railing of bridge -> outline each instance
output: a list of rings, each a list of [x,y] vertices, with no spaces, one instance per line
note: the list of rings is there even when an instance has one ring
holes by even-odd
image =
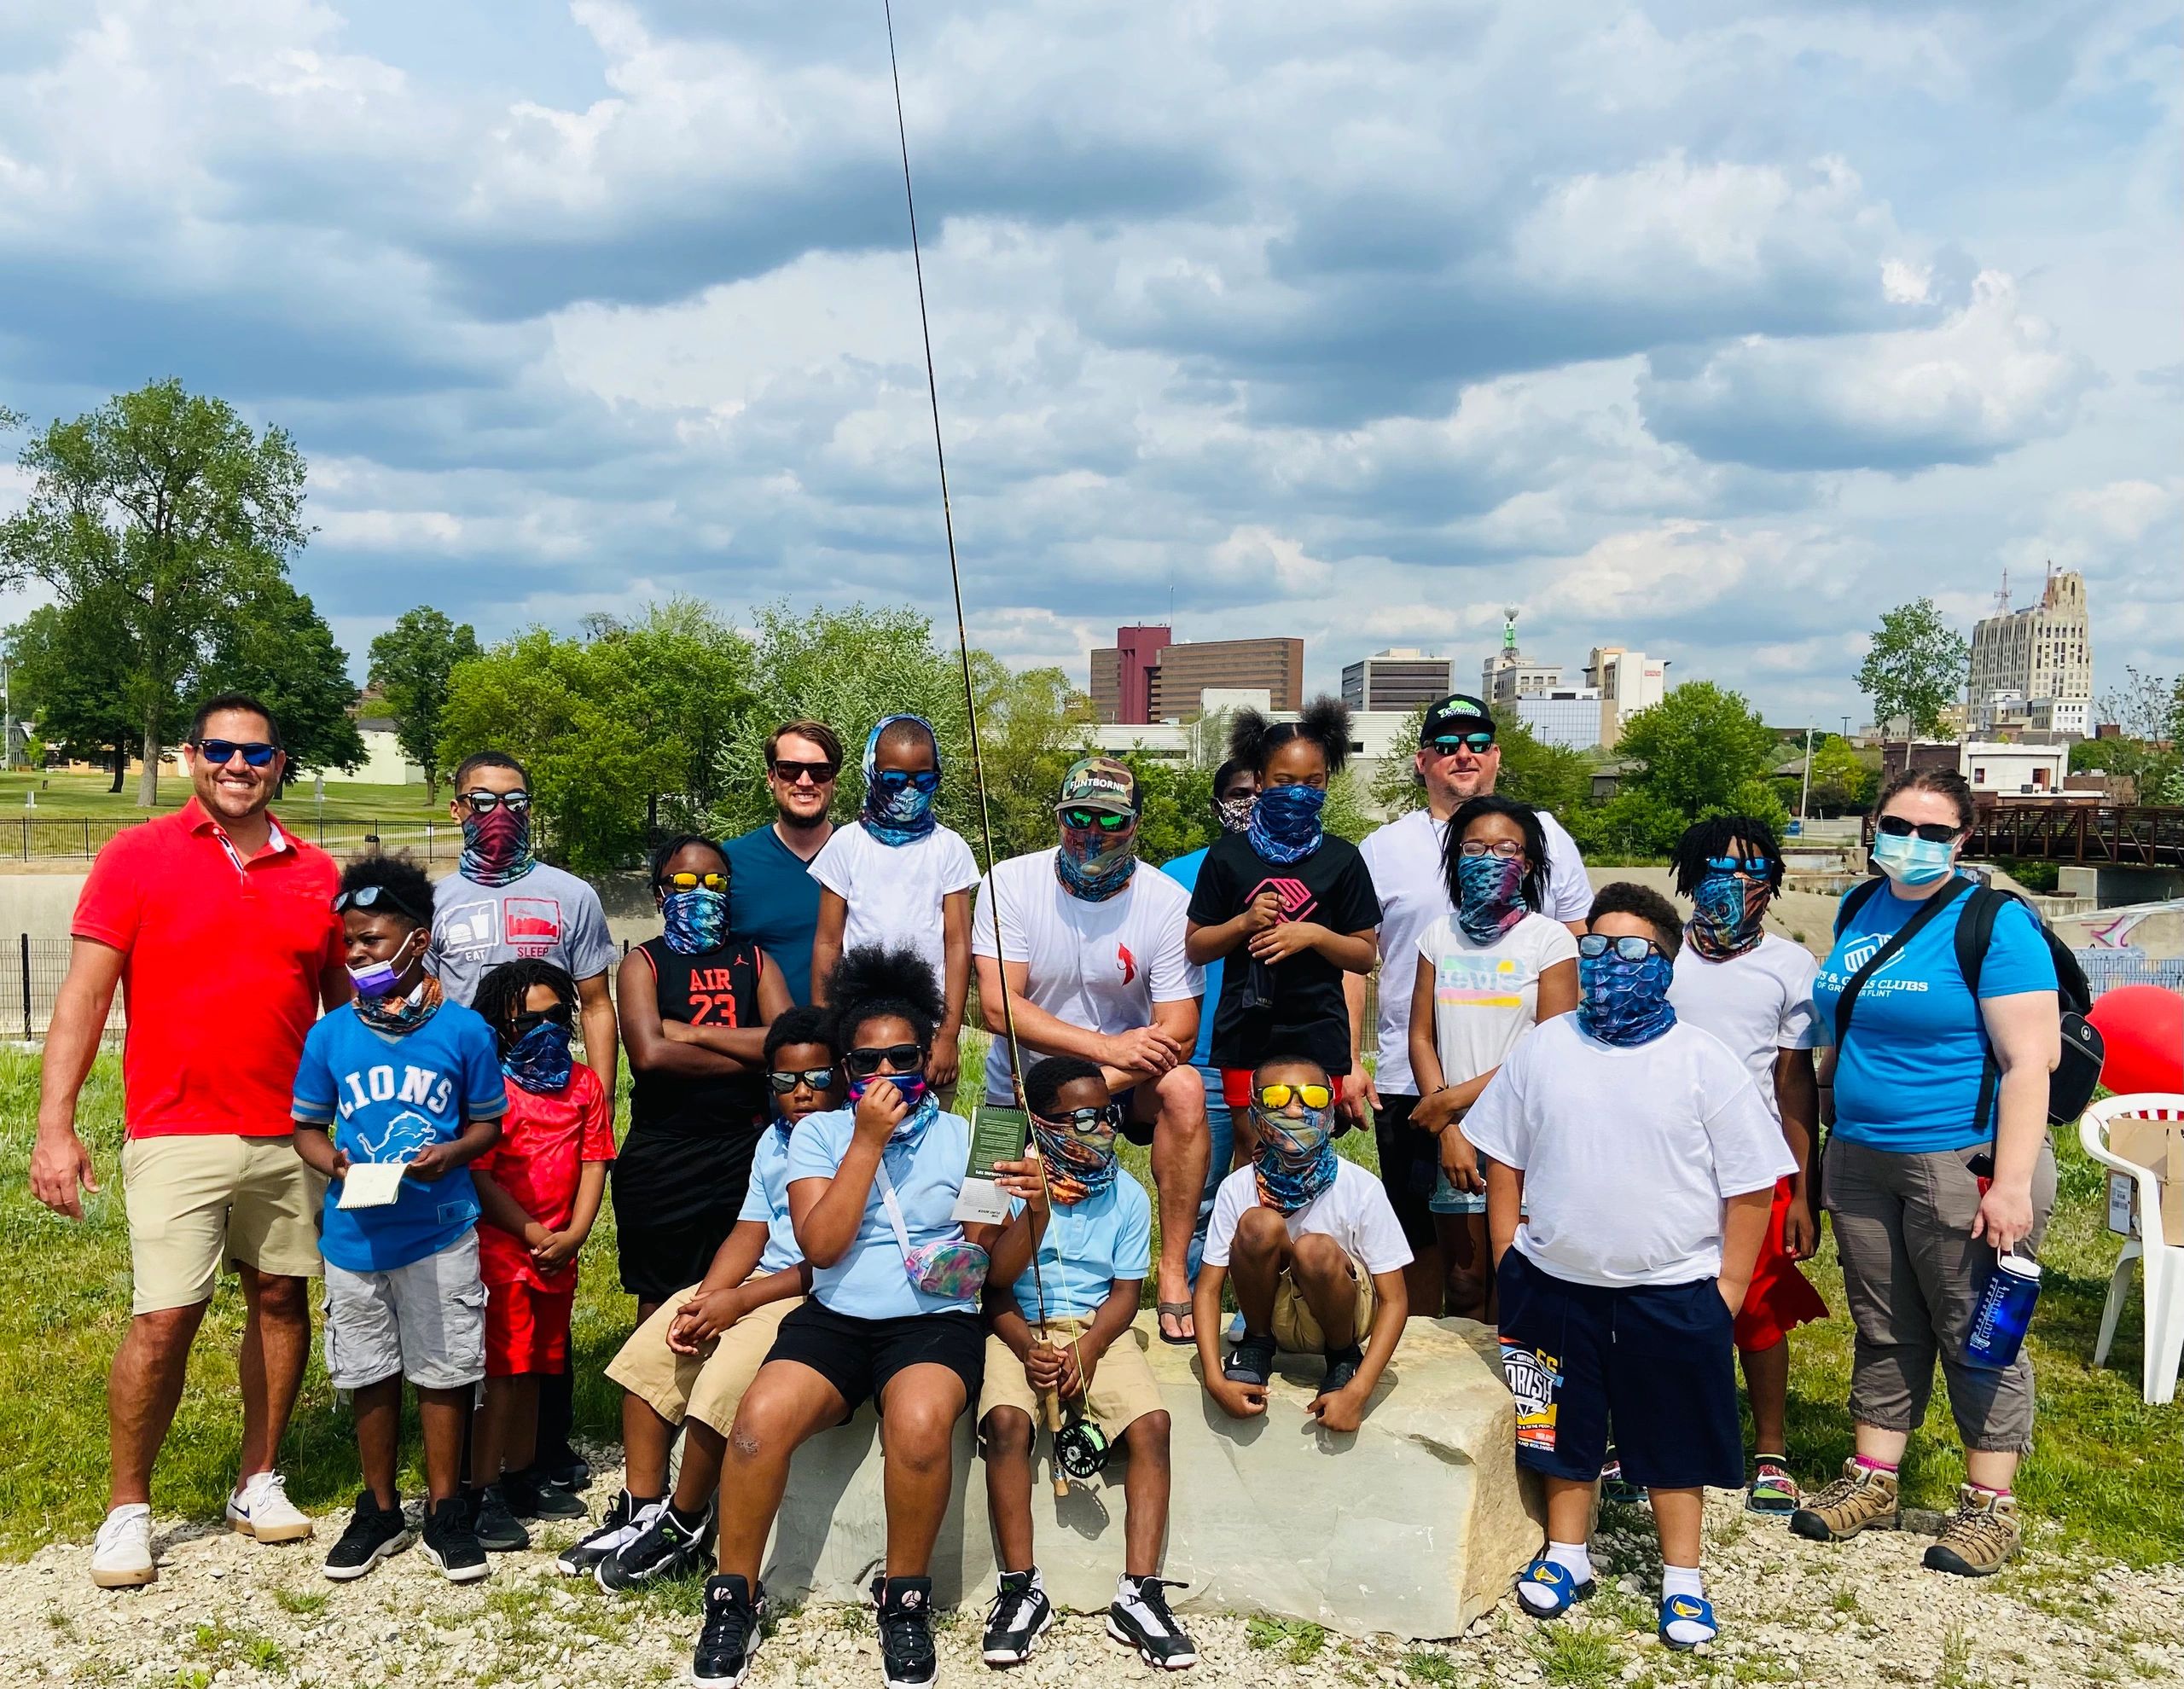
[[[2184,868],[2184,806],[2100,805],[2056,800],[1980,804],[1962,854],[1968,857],[2001,860],[2033,860],[2075,865]],[[1863,833],[1870,843],[1870,821]]]

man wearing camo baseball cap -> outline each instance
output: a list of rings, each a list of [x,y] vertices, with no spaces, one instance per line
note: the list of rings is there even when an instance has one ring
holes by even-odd
[[[1188,893],[1167,874],[1136,872],[1141,791],[1128,763],[1107,755],[1077,761],[1064,775],[1055,807],[1059,845],[999,863],[979,885],[973,923],[973,948],[984,1023],[995,1037],[988,1057],[985,1096],[991,1105],[1014,1102],[1002,1005],[1003,976],[1025,1067],[1043,1055],[1070,1054],[1100,1063],[1112,1093],[1127,1104],[1124,1135],[1150,1146],[1162,1224],[1159,1287],[1162,1336],[1171,1343],[1189,1338],[1188,1253],[1211,1152],[1204,1088],[1192,1063],[1205,978],[1184,953]]]

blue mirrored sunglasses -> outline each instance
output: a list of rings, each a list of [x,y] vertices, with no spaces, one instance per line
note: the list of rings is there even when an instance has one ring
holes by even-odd
[[[897,770],[879,770],[873,775],[872,784],[885,789],[896,792],[913,786],[921,792],[930,793],[936,791],[940,782],[940,775],[938,770],[928,769],[914,772]]]
[[[1770,864],[1764,856],[1741,858],[1722,856],[1706,859],[1706,868],[1710,872],[1718,874],[1733,874],[1740,873],[1764,878],[1770,873]]]
[[[278,746],[263,741],[234,741],[223,739],[201,738],[189,741],[198,755],[213,767],[224,767],[239,752],[248,767],[258,769],[267,767],[278,753]]]

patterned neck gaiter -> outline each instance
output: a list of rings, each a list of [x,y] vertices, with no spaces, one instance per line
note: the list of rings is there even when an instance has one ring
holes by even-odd
[[[1329,1134],[1330,1110],[1306,1110],[1301,1118],[1265,1112],[1254,1106],[1252,1112],[1260,1132],[1260,1143],[1253,1162],[1256,1185],[1261,1203],[1287,1216],[1299,1211],[1332,1186],[1337,1175],[1337,1158]]]
[[[415,1030],[433,1016],[443,1001],[440,983],[434,975],[426,974],[416,989],[407,996],[357,997],[352,1000],[359,1018],[375,1030],[395,1036]]]
[[[862,763],[867,790],[861,820],[868,833],[885,844],[900,846],[930,834],[938,822],[932,810],[940,781],[941,767],[938,738],[929,722],[916,715],[896,714],[880,719],[868,734]],[[928,773],[907,776],[879,775],[876,763],[877,746],[886,730],[899,723],[911,723],[923,728],[934,746],[934,769]]]
[[[697,955],[721,949],[728,937],[729,900],[726,892],[700,887],[690,890],[667,892],[661,900],[665,938],[669,949],[679,955]]]
[[[535,865],[531,840],[531,823],[528,811],[519,814],[502,805],[484,814],[472,813],[462,820],[464,844],[458,870],[466,878],[480,885],[497,888],[526,876]]]
[[[1266,862],[1289,865],[1309,856],[1319,849],[1324,838],[1322,815],[1327,792],[1324,788],[1299,784],[1272,786],[1262,792],[1254,802],[1247,830],[1253,850]]]
[[[1525,868],[1523,859],[1490,854],[1459,856],[1457,864],[1460,899],[1456,911],[1457,925],[1465,936],[1475,943],[1487,944],[1517,926],[1527,911],[1521,891]]]
[[[1733,874],[1709,874],[1700,879],[1693,894],[1694,914],[1687,926],[1687,937],[1697,953],[1709,960],[1722,962],[1754,949],[1763,937],[1764,914],[1774,892],[1768,880]]]
[[[1598,958],[1579,957],[1581,996],[1577,1013],[1583,1030],[1606,1043],[1625,1047],[1641,1045],[1663,1035],[1676,1023],[1676,1013],[1667,995],[1674,971],[1667,957],[1650,953],[1643,961],[1632,962],[1611,952]]]

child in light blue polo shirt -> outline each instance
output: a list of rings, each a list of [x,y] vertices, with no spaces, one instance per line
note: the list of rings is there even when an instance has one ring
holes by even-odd
[[[1122,1117],[1098,1064],[1070,1055],[1043,1059],[1025,1075],[1024,1089],[1050,1199],[1031,1264],[988,1302],[990,1326],[979,1415],[1000,1576],[982,1651],[989,1665],[1020,1664],[1054,1616],[1033,1557],[1032,1455],[1043,1398],[1056,1394],[1074,1415],[1091,1419],[1106,1443],[1127,1448],[1125,1564],[1108,1616],[1108,1632],[1153,1664],[1176,1669],[1195,1663],[1196,1647],[1167,1607],[1159,1570],[1169,1514],[1170,1421],[1134,1325],[1152,1249],[1151,1203],[1142,1187],[1116,1160],[1115,1138]]]

